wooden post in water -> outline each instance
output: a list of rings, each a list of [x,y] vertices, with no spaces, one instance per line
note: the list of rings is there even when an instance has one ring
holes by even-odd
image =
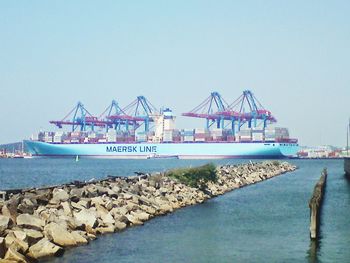
[[[325,167],[322,172],[319,180],[315,185],[313,194],[309,202],[310,212],[310,238],[312,239],[316,239],[319,231],[320,221],[320,213],[323,199],[324,191],[326,183],[327,175],[327,170]]]
[[[344,170],[346,175],[349,176],[350,176],[350,157],[345,157],[344,160]]]

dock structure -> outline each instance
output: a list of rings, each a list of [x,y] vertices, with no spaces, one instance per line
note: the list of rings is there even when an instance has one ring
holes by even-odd
[[[327,177],[327,169],[325,168],[322,172],[320,178],[316,184],[311,198],[309,202],[310,214],[310,238],[312,239],[316,239],[318,235],[319,231],[320,224],[321,218],[321,211],[323,200],[326,183]]]

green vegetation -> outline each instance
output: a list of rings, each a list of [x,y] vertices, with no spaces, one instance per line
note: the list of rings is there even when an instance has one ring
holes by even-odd
[[[210,163],[205,165],[193,168],[184,168],[174,169],[167,172],[166,175],[167,176],[177,179],[178,181],[191,187],[200,188],[198,189],[205,190],[209,181],[214,182],[218,181],[217,180],[216,167],[214,164]]]
[[[276,160],[275,159],[272,163],[274,164],[272,165],[279,166],[280,165],[280,161]]]

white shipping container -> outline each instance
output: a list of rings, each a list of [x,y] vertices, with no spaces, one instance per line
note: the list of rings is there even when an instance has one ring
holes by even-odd
[[[176,136],[180,135],[180,130],[176,129],[173,130],[173,135]]]
[[[206,130],[203,128],[196,128],[195,130],[195,134],[201,134],[206,133]]]
[[[116,142],[116,140],[117,142],[116,137],[107,137],[107,141],[110,142]]]
[[[192,136],[185,136],[183,137],[184,139],[183,140],[187,142],[189,141],[193,141],[194,139],[194,137]]]
[[[259,133],[257,134],[253,134],[252,139],[254,141],[263,141],[264,137],[263,134]]]
[[[90,133],[88,136],[88,138],[96,138],[96,133]]]
[[[222,137],[223,133],[223,130],[221,129],[215,129],[210,132],[212,135],[221,135]]]
[[[53,138],[53,142],[58,143],[62,142],[62,136],[58,136],[56,134]]]
[[[163,136],[173,136],[173,133],[168,131],[164,131],[163,134]]]

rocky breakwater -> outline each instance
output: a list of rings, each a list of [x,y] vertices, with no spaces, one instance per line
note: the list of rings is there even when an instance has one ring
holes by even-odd
[[[295,169],[296,167],[286,162],[270,162],[254,163],[239,165],[229,165],[217,167],[210,165],[197,168],[179,169],[170,171],[163,174],[144,175],[129,177],[110,177],[103,180],[86,183],[77,182],[70,184],[39,189],[26,189],[10,195],[7,201],[0,201],[0,262],[33,262],[46,257],[62,255],[65,248],[86,244],[93,240],[100,234],[117,232],[131,226],[139,225],[155,216],[164,215],[182,207],[201,203],[210,198],[247,185],[259,182]]]

